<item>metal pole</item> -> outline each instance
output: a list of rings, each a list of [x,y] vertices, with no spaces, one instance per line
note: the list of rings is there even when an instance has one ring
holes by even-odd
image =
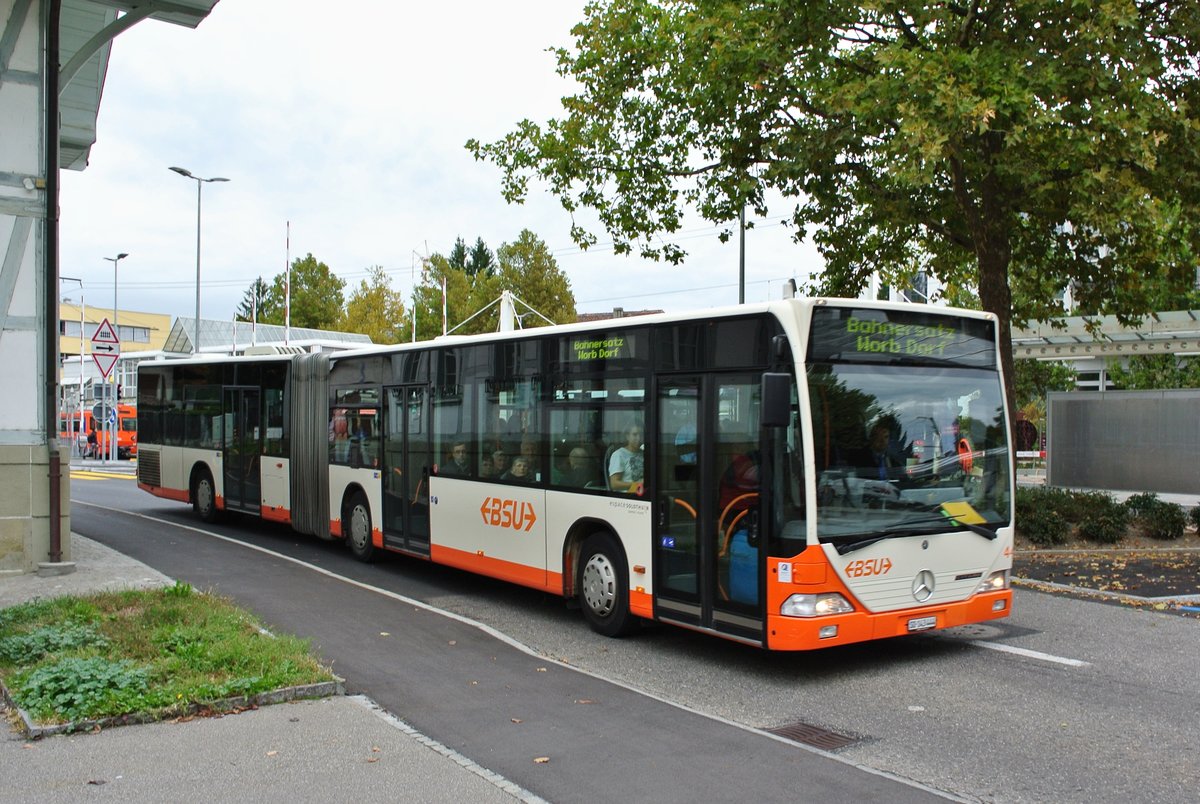
[[[195,298],[195,313],[193,347],[193,356],[198,355],[200,351],[200,317],[201,313],[200,296],[201,266],[201,192],[203,182],[197,177],[197,225],[196,248],[196,275]]]
[[[739,219],[740,227],[739,290],[739,304],[745,304],[745,206],[743,205],[740,211]]]
[[[79,353],[80,369],[78,402],[79,406],[79,429],[74,438],[79,450],[80,457],[82,458],[83,448],[80,442],[80,435],[84,438],[84,443],[86,443],[84,404],[84,387],[85,383],[84,370],[84,361],[85,339],[84,334],[86,305],[84,295],[81,289],[80,332],[80,346]]]

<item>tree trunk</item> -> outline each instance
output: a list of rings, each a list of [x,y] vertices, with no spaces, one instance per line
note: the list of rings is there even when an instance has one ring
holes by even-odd
[[[1008,281],[1008,272],[1011,254],[1006,237],[997,234],[992,227],[987,227],[987,236],[977,241],[977,255],[979,267],[979,295],[983,309],[996,315],[998,320],[998,335],[1005,397],[1009,415],[1009,444],[1015,447],[1015,436],[1013,425],[1015,406],[1014,362],[1012,344],[1012,328],[1011,324],[1012,304],[1011,291]],[[1009,456],[1015,468],[1015,453]]]

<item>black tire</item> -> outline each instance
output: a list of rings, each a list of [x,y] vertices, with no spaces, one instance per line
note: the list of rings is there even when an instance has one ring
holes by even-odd
[[[211,476],[207,470],[202,470],[197,477],[193,494],[193,505],[195,513],[206,523],[213,523],[217,521],[220,513],[216,503],[215,487]]]
[[[628,634],[637,628],[638,618],[629,612],[628,570],[625,556],[618,543],[608,533],[596,533],[586,539],[579,560],[576,586],[579,603],[585,618],[592,630],[605,636],[616,637]]]
[[[363,492],[356,492],[347,502],[344,508],[342,518],[342,532],[352,555],[360,561],[369,563],[375,560],[378,551],[372,541],[372,525],[369,504]]]

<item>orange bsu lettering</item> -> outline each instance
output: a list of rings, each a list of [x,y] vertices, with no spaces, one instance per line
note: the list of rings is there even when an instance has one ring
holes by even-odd
[[[866,577],[886,574],[892,568],[893,564],[889,557],[875,559],[859,560],[850,563],[846,568],[846,574],[851,577]]]
[[[485,524],[527,532],[531,530],[537,519],[532,503],[492,497],[486,497],[480,509]]]

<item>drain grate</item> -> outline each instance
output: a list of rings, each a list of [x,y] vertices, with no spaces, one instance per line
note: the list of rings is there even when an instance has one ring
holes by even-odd
[[[803,723],[795,723],[765,730],[770,733],[797,742],[827,751],[833,751],[859,741],[857,738],[851,737],[809,724]]]

